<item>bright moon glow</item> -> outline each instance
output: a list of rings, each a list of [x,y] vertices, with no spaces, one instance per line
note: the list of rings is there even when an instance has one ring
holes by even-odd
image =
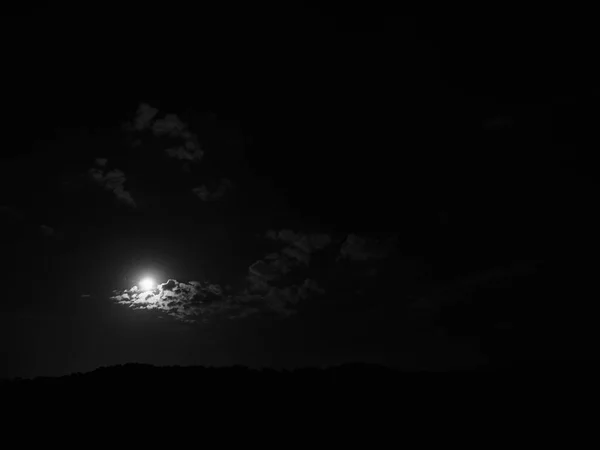
[[[145,278],[140,281],[140,285],[141,289],[145,290],[149,290],[153,288],[154,286],[154,280],[151,278]]]

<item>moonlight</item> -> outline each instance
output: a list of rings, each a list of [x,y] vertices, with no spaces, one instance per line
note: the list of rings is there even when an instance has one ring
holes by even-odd
[[[143,278],[140,282],[140,288],[143,290],[152,290],[155,284],[154,280],[152,278],[146,277],[148,278]]]

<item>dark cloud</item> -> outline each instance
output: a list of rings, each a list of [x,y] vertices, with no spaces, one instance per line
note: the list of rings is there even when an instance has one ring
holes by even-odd
[[[177,115],[173,114],[166,114],[164,118],[155,120],[152,124],[152,130],[155,135],[162,135],[167,134],[173,137],[182,137],[183,133],[186,132],[187,124],[181,121]],[[188,132],[190,136],[192,135]]]
[[[372,238],[359,236],[355,234],[349,234],[343,243],[340,250],[340,258],[346,258],[355,261],[386,258],[394,249],[398,239],[397,236],[393,236],[385,240],[379,240]]]
[[[284,229],[277,232],[271,229],[266,233],[266,237],[273,240],[278,240],[290,244],[283,249],[281,253],[290,258],[309,266],[311,254],[328,246],[332,241],[329,235],[322,233],[308,234],[295,232],[289,229]]]
[[[61,237],[61,234],[56,232],[54,228],[44,224],[37,225],[28,217],[16,209],[8,206],[0,206],[0,214],[3,222],[7,222],[14,226],[16,225],[23,229],[26,228],[33,229],[37,228],[38,232],[47,237]]]
[[[295,232],[286,228],[278,232],[271,230],[266,233],[268,238],[290,244],[286,246],[279,252],[274,252],[267,255],[261,260],[255,262],[249,268],[249,273],[246,279],[248,285],[242,297],[252,300],[254,307],[259,310],[267,310],[285,317],[295,314],[296,306],[300,301],[305,300],[316,294],[326,293],[313,278],[298,277],[298,269],[309,265],[311,253],[324,248],[331,243],[331,238],[325,234],[308,234]]]
[[[295,313],[295,306],[302,300],[306,300],[313,294],[322,294],[325,292],[313,279],[305,279],[301,285],[296,285],[281,287],[270,286],[266,293],[264,293],[263,298],[266,304],[272,310],[286,317]]]
[[[190,146],[186,145],[172,148],[165,149],[166,154],[170,157],[182,160],[192,161],[200,161],[205,153],[201,149]]]
[[[487,119],[482,122],[482,125],[485,130],[491,131],[505,129],[513,127],[514,123],[514,119],[509,116],[497,116],[492,118]]]
[[[124,172],[118,169],[107,170],[99,168],[93,168],[89,170],[89,174],[93,181],[107,190],[111,191],[118,200],[132,207],[137,206],[131,195],[125,188],[124,186],[126,179]]]
[[[253,301],[255,312],[262,311],[274,312],[283,317],[288,317],[296,313],[296,305],[302,300],[306,300],[316,294],[324,294],[325,290],[320,287],[318,283],[314,280],[307,278],[300,284],[294,284],[287,286],[275,286],[270,284],[268,279],[252,272],[247,279],[249,286],[245,293],[239,297]],[[248,315],[242,312],[240,318]]]
[[[53,236],[55,234],[55,230],[51,227],[46,225],[40,225],[40,230],[43,235],[49,237]]]
[[[266,280],[274,280],[279,278],[283,274],[287,273],[291,270],[283,258],[278,256],[269,262],[267,262],[260,260],[251,265],[249,269],[250,274],[255,276],[260,277]]]
[[[411,308],[416,311],[423,311],[438,312],[442,308],[444,304],[451,304],[464,297],[469,298],[471,297],[468,293],[486,286],[509,281],[517,277],[530,275],[538,271],[540,266],[540,261],[519,261],[505,267],[498,267],[488,270],[480,271],[457,278],[429,289],[429,291],[414,297],[410,304]]]
[[[233,187],[233,183],[228,179],[224,178],[221,181],[216,190],[212,192],[204,185],[199,187],[193,188],[192,192],[196,195],[203,201],[214,201],[222,199],[228,191]]]
[[[152,107],[145,103],[139,104],[139,106],[134,119],[132,123],[126,125],[130,129],[140,131],[144,130],[150,127],[152,120],[158,113],[158,109]]]
[[[24,220],[24,216],[18,211],[15,209],[11,207],[2,205],[1,207],[0,205],[0,213],[2,216],[3,220],[13,222],[19,222],[23,220]]]
[[[156,136],[168,136],[181,141],[181,145],[165,149],[165,152],[169,157],[190,162],[198,162],[202,160],[204,152],[201,148],[197,135],[188,130],[188,126],[176,114],[167,114],[162,118],[155,119],[159,112],[158,109],[154,108],[144,103],[139,106],[135,116],[132,122],[126,124],[124,128],[128,131],[142,131],[149,130]],[[141,140],[136,140],[132,142],[135,147],[140,144]]]

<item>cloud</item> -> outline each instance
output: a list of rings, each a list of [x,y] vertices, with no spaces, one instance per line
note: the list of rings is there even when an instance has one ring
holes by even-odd
[[[38,232],[47,237],[62,237],[61,233],[57,233],[55,229],[45,224],[38,225],[34,223],[22,213],[16,209],[11,207],[2,205],[0,208],[0,213],[3,222],[7,222],[10,224],[17,225],[22,228],[26,227],[32,229],[37,228]]]
[[[262,260],[257,261],[250,266],[249,269],[250,274],[254,275],[261,278],[269,281],[278,279],[281,275],[287,273],[291,270],[289,266],[283,258],[277,257],[277,258],[268,263]]]
[[[271,286],[266,283],[251,283],[242,293],[233,295],[226,294],[220,285],[197,281],[181,282],[173,279],[169,279],[152,290],[144,291],[137,286],[124,290],[116,290],[110,298],[117,303],[135,309],[153,310],[159,312],[163,312],[180,321],[188,323],[207,322],[210,317],[217,316],[226,316],[231,319],[246,317],[261,312],[270,312],[286,317],[294,313],[294,307],[300,300],[308,298],[312,293],[320,293],[325,292],[312,280],[307,279],[300,285],[294,285],[286,287],[277,287]]]
[[[89,294],[81,294],[80,297],[83,298],[88,298],[92,296]]]
[[[51,227],[46,225],[40,225],[40,230],[44,236],[45,236],[49,237],[54,235],[55,234],[55,230]]]
[[[246,278],[250,286],[245,293],[238,298],[253,301],[255,312],[264,311],[273,312],[283,317],[288,317],[296,313],[296,305],[302,300],[306,300],[313,295],[318,294],[324,294],[325,290],[320,287],[318,283],[314,280],[307,278],[300,284],[295,284],[287,286],[273,286],[268,283],[268,279],[252,273]],[[248,314],[242,310],[237,316],[231,318],[244,317]]]
[[[143,291],[137,286],[121,291],[114,291],[111,297],[116,303],[129,306],[134,309],[154,310],[164,312],[180,321],[193,323],[199,320],[205,321],[209,316],[227,309],[231,309],[232,299],[223,295],[223,291],[220,286],[196,281],[185,283],[170,278],[167,282],[160,284],[153,290]]]
[[[337,259],[346,258],[355,261],[385,258],[394,248],[397,241],[397,236],[394,236],[384,241],[377,240],[372,238],[363,237],[350,233],[343,243],[340,250],[340,255]]]
[[[181,137],[186,130],[188,125],[181,121],[177,115],[173,114],[168,114],[162,119],[157,119],[152,125],[152,129],[153,133],[157,135],[161,135],[168,134],[174,137]],[[191,133],[187,136],[191,137]]]
[[[124,128],[129,131],[140,131],[149,130],[156,136],[162,136],[167,135],[182,141],[181,145],[165,149],[166,155],[172,158],[192,162],[198,162],[202,160],[204,153],[199,142],[197,135],[188,130],[188,125],[181,120],[176,114],[167,114],[162,118],[156,118],[159,110],[143,102],[138,108],[134,120],[126,124]],[[133,141],[132,145],[137,146],[142,142],[138,139]]]
[[[106,166],[108,160],[105,158],[96,158],[95,160],[95,164],[99,166],[104,167]]]
[[[132,124],[130,125],[134,130],[141,131],[150,127],[152,119],[158,114],[158,109],[152,107],[145,103],[139,105],[136,115]]]
[[[428,289],[428,292],[413,296],[410,305],[411,309],[415,311],[420,311],[439,312],[444,304],[452,304],[462,298],[466,298],[470,299],[473,297],[469,293],[500,283],[507,282],[511,283],[515,277],[526,276],[533,274],[539,271],[541,261],[531,260],[533,261],[520,261],[506,267],[498,267],[487,270],[480,271],[456,278]]]
[[[20,212],[15,209],[11,207],[2,205],[1,207],[0,205],[0,213],[4,218],[4,220],[7,220],[13,222],[19,222],[25,219],[25,217]]]
[[[219,185],[215,191],[211,193],[205,185],[198,187],[192,189],[192,192],[196,195],[203,201],[214,201],[222,199],[228,191],[233,187],[233,183],[228,179],[224,178],[221,181]]]
[[[115,169],[108,171],[96,168],[89,169],[89,174],[94,181],[105,189],[110,191],[121,201],[133,207],[136,206],[135,202],[129,192],[125,190],[124,185],[126,179],[125,175],[121,170]]]
[[[496,116],[492,118],[485,119],[482,123],[483,128],[488,131],[493,131],[510,128],[514,126],[514,121],[513,117],[500,115],[501,116]]]
[[[165,151],[168,156],[172,158],[183,160],[192,161],[192,162],[201,160],[204,154],[203,150],[185,145],[178,147],[166,149]]]
[[[331,243],[331,238],[325,234],[313,234],[297,233],[287,228],[278,232],[270,229],[266,234],[268,238],[291,244],[286,246],[279,252],[270,253],[263,258],[250,265],[246,280],[248,286],[241,297],[252,300],[255,308],[261,310],[265,308],[283,317],[287,317],[295,313],[297,304],[301,301],[325,292],[314,279],[303,277],[303,281],[299,283],[290,281],[294,278],[298,279],[298,272],[294,273],[295,269],[309,265],[310,257],[312,253],[325,247]]]
[[[278,232],[270,230],[266,233],[266,237],[270,239],[282,241],[291,244],[282,249],[282,254],[288,257],[296,260],[306,265],[310,264],[310,255],[315,252],[324,248],[329,245],[332,241],[329,235],[322,233],[309,234],[297,233],[289,229],[284,229]]]
[[[270,309],[285,317],[292,315],[296,312],[294,306],[298,304],[301,300],[307,300],[313,293],[322,294],[325,292],[313,279],[305,279],[301,285],[295,285],[283,287],[277,287],[271,286],[268,291],[264,294],[263,298]]]

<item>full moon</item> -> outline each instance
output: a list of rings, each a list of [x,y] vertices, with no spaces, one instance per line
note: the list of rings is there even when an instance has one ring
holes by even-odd
[[[153,279],[151,278],[145,278],[140,281],[140,285],[141,289],[146,290],[148,290],[153,289],[154,285],[155,284]]]

